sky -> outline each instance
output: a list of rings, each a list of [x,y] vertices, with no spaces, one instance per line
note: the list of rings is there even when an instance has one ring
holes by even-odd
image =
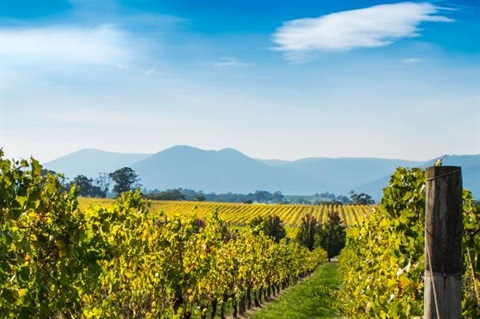
[[[211,150],[234,148],[254,158],[292,160],[308,157],[373,157],[426,160],[446,154],[480,154],[480,2],[476,0],[437,1],[311,0],[1,0],[0,5],[0,145],[8,158],[34,158],[45,162],[84,148],[92,148],[125,153],[155,153],[175,145],[188,145]]]

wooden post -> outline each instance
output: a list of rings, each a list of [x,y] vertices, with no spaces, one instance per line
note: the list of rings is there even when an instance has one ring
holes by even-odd
[[[425,236],[425,264],[426,268],[425,272],[424,319],[461,319],[461,298],[462,292],[461,275],[463,258],[462,253],[463,209],[461,167],[451,166],[434,166],[426,169],[426,213]]]

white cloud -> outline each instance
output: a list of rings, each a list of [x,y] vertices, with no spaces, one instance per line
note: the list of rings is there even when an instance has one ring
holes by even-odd
[[[428,3],[414,3],[407,2],[394,4],[379,5],[361,9],[334,13],[316,18],[307,18],[287,21],[273,33],[273,40],[278,46],[273,50],[284,51],[288,59],[295,59],[302,56],[306,53],[314,51],[345,51],[357,48],[372,48],[386,46],[402,38],[409,38],[419,36],[419,24],[423,22],[452,22],[453,20],[447,17],[435,14],[443,9]]]
[[[250,64],[242,62],[238,59],[234,57],[222,57],[221,62],[219,62],[215,63],[215,66],[218,67],[222,68],[223,67],[232,67],[247,66]]]
[[[4,29],[0,31],[0,54],[7,63],[33,64],[44,63],[48,63],[61,64],[65,63],[80,64],[109,64],[123,61],[129,58],[130,52],[127,43],[127,35],[112,25],[104,25],[94,28],[83,28],[67,26],[59,26],[36,28],[19,28]]]
[[[407,58],[403,60],[403,64],[413,64],[418,63],[423,61],[422,59],[418,58]]]
[[[156,72],[156,68],[154,67],[152,68],[151,68],[147,70],[144,71],[143,74],[149,76],[147,75],[151,75],[155,73]]]

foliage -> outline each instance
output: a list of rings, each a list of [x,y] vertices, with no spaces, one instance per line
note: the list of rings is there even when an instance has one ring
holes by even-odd
[[[98,177],[95,180],[95,186],[96,186],[100,189],[101,193],[104,196],[99,196],[103,198],[107,197],[107,195],[110,189],[111,180],[108,173],[99,173]]]
[[[252,202],[261,203],[285,203],[285,196],[279,191],[272,193],[262,190],[258,190],[253,193],[244,194],[230,193],[221,194],[211,193],[206,194],[201,191],[197,191],[189,189],[177,188],[179,189],[168,189],[164,191],[154,190],[144,190],[144,192],[148,198],[158,200],[176,200],[199,201],[221,202],[238,203]]]
[[[256,234],[249,228],[231,231],[215,213],[207,216],[201,224],[195,215],[185,218],[173,217],[152,213],[150,205],[138,192],[124,192],[112,207],[91,206],[79,211],[74,187],[68,192],[63,188],[61,177],[49,174],[42,178],[40,164],[35,159],[18,161],[4,160],[0,154],[0,299],[0,312],[4,318],[188,318],[193,314],[205,318],[207,314],[215,314],[218,306],[223,311],[228,302],[233,309],[244,309],[253,297],[257,303],[265,295],[277,292],[280,287],[295,283],[301,277],[313,271],[327,256],[321,248],[311,252],[294,242],[287,242],[284,238],[277,243],[264,234]]]
[[[315,242],[316,242],[316,245],[322,248],[327,252],[327,256],[328,260],[338,255],[345,245],[346,239],[346,226],[342,222],[339,215],[337,211],[330,211],[328,214],[328,218],[326,223],[321,224],[317,231]]]
[[[350,228],[347,233],[347,244],[340,257],[341,290],[338,296],[350,296],[338,305],[348,318],[406,318],[421,317],[423,312],[423,275],[425,267],[424,260],[425,174],[423,170],[399,168],[390,179],[389,187],[385,188],[382,203],[369,218]],[[475,311],[475,300],[473,296],[473,283],[478,285],[479,271],[478,263],[480,251],[479,220],[478,210],[471,205],[471,196],[465,191],[464,223],[465,227],[464,247],[469,249],[475,266],[475,280],[466,262],[463,277],[465,282],[462,308],[464,318],[473,318]]]
[[[344,195],[337,195],[337,197],[334,193],[324,192],[324,193],[317,194],[319,193],[314,194],[310,201],[312,203],[316,205],[328,204],[337,205],[350,204],[352,200],[348,197]]]
[[[334,211],[329,211],[327,215],[327,219],[326,223],[319,222],[315,217],[310,214],[306,214],[302,219],[299,229],[296,236],[296,240],[302,245],[306,247],[310,250],[312,250],[316,247],[320,247],[326,251],[329,260],[337,255],[345,245],[345,238],[346,236],[345,227],[342,222],[338,213]]]
[[[463,278],[464,282],[462,306],[463,314],[465,317],[469,314],[473,318],[480,318],[480,302],[478,299],[478,295],[480,288],[480,206],[474,202],[472,195],[469,191],[464,191],[464,233],[463,237],[464,257],[464,269]],[[474,316],[475,313],[477,317]]]
[[[60,314],[69,318],[78,312],[81,306],[79,291],[82,282],[87,285],[95,278],[91,275],[80,279],[78,273],[89,272],[91,265],[82,257],[86,253],[81,244],[82,239],[78,227],[82,218],[76,209],[77,204],[74,187],[69,193],[63,189],[61,177],[46,172],[43,176],[40,164],[35,159],[16,161],[3,159],[3,153],[0,149],[0,313],[7,318],[50,318]]]
[[[113,192],[118,196],[125,192],[130,191],[141,186],[138,183],[140,180],[138,176],[133,169],[128,167],[124,167],[109,174],[109,176],[115,184],[113,188]]]
[[[173,200],[177,201],[186,199],[186,195],[182,193],[183,192],[179,189],[171,189],[173,190],[162,191],[164,192],[151,193],[147,193],[145,196],[146,198],[154,200]]]
[[[337,195],[328,192],[319,194],[317,193],[304,199],[302,196],[289,196],[283,195],[279,190],[272,193],[262,190],[258,190],[253,193],[244,194],[232,193],[216,193],[212,192],[207,194],[202,191],[196,191],[191,189],[179,188],[176,189],[169,189],[162,191],[156,189],[152,190],[144,189],[143,192],[148,198],[158,200],[175,200],[198,201],[220,202],[239,203],[265,203],[274,204],[278,203],[287,204],[304,204],[327,205],[333,205],[337,206],[351,203],[351,199],[344,195]],[[372,203],[370,195],[363,194],[362,197],[367,195],[370,203]]]
[[[318,230],[320,225],[316,218],[310,214],[306,214],[302,219],[296,238],[300,245],[307,247],[311,252],[315,246],[315,242]]]
[[[77,175],[71,183],[67,184],[67,188],[72,187],[75,183],[78,195],[84,197],[105,198],[107,194],[108,188],[107,189],[99,185],[95,185],[93,179],[87,177],[83,175]]]
[[[259,216],[253,219],[249,224],[254,230],[255,234],[262,232],[266,235],[272,238],[278,243],[282,239],[286,237],[286,230],[284,225],[282,221],[279,216],[275,215],[269,215],[267,216]]]
[[[375,200],[369,195],[364,193],[357,194],[356,192],[352,190],[349,194],[351,199],[351,203],[354,205],[370,205],[375,204]]]

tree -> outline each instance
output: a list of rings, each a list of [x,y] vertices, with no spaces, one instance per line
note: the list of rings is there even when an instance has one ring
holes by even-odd
[[[314,249],[315,243],[315,235],[317,232],[319,224],[316,218],[310,214],[306,214],[303,218],[298,232],[296,236],[297,241],[302,245],[306,247],[311,251]]]
[[[261,230],[266,235],[271,237],[278,243],[281,239],[286,237],[286,230],[282,221],[279,216],[275,215],[271,215],[267,216],[259,216],[253,219],[249,224],[251,228],[253,228],[255,233],[259,233]]]
[[[66,188],[69,189],[74,185],[76,185],[76,189],[78,196],[87,197],[91,197],[102,198],[106,197],[107,190],[102,188],[98,182],[98,178],[95,183],[95,185],[92,178],[89,178],[83,175],[77,175],[70,183],[66,184]]]
[[[277,191],[273,193],[273,202],[276,203],[282,203],[286,200],[285,199],[283,195],[280,191]]]
[[[125,192],[132,190],[140,186],[139,182],[140,180],[138,176],[133,169],[128,167],[124,167],[109,174],[109,176],[115,184],[113,188],[113,192],[118,196]]]
[[[107,193],[109,192],[111,181],[109,174],[105,173],[99,173],[99,174],[95,181],[97,188],[98,186],[99,192],[99,196],[97,197],[101,197],[103,198],[107,197]]]
[[[352,204],[357,205],[368,205],[375,204],[375,202],[370,195],[363,193],[358,194],[354,191],[352,189],[349,194],[352,201]]]
[[[257,202],[267,202],[272,198],[272,194],[267,191],[260,190],[256,190],[254,196],[254,200]]]
[[[346,228],[343,224],[338,213],[339,212],[331,211],[328,214],[328,219],[326,223],[319,226],[316,236],[316,245],[321,247],[327,252],[327,256],[328,260],[338,255],[345,245],[346,241]]]
[[[206,199],[206,197],[204,195],[200,194],[196,195],[193,199],[196,201],[205,201]]]
[[[335,200],[342,203],[343,204],[349,204],[351,202],[350,198],[344,195],[338,195]]]
[[[93,186],[93,180],[83,175],[78,175],[73,179],[72,184],[75,184],[77,187],[78,195],[84,197],[91,197],[92,190]]]
[[[186,200],[186,196],[182,191],[181,189],[171,189],[164,191],[160,192],[147,194],[146,197],[147,198],[155,200],[172,200],[177,201]]]

